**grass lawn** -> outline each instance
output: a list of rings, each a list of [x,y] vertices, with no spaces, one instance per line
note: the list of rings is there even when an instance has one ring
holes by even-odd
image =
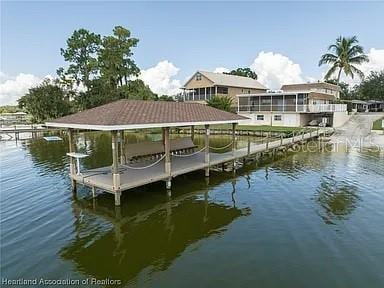
[[[382,121],[384,118],[384,117],[382,118],[377,120],[373,123],[372,130],[380,130],[384,129],[382,127]]]

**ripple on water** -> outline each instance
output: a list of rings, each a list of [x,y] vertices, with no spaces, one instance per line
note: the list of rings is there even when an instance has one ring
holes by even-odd
[[[92,276],[102,278],[107,275],[119,278],[127,285],[138,285],[170,287],[183,286],[239,286],[250,287],[262,282],[264,287],[383,287],[384,280],[380,273],[384,257],[382,252],[384,232],[381,228],[384,215],[383,154],[371,151],[340,153],[296,153],[258,167],[240,169],[237,175],[213,172],[207,185],[201,172],[175,178],[171,199],[166,198],[162,182],[124,193],[121,209],[115,209],[111,195],[100,194],[94,202],[89,196],[76,201],[71,197],[65,141],[51,145],[36,139],[19,144],[1,143],[1,231],[2,273],[10,278],[43,276],[51,278],[82,277]],[[98,142],[94,142],[90,136],[86,149],[96,155],[83,165],[88,167],[109,161],[109,156],[103,151],[110,146],[108,137],[97,136]],[[84,195],[90,191],[83,190],[80,194]]]

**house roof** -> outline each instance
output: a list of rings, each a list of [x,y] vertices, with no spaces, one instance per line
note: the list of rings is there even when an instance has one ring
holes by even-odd
[[[268,88],[263,85],[258,81],[254,79],[248,77],[218,73],[211,72],[205,71],[198,71],[186,82],[185,87],[192,78],[198,73],[202,74],[204,76],[214,83],[214,85],[226,86],[231,87],[238,87],[243,88],[260,89],[267,90]]]
[[[194,103],[156,101],[129,100],[123,99],[114,102],[56,119],[46,123],[47,127],[56,127],[80,129],[101,130],[107,131],[116,130],[153,128],[156,127],[170,127],[211,124],[237,123],[248,119],[248,118],[201,104]]]
[[[294,84],[290,84],[282,85],[281,90],[286,91],[293,91],[308,90],[316,88],[326,88],[334,90],[340,91],[340,87],[336,85],[324,82],[317,82],[313,83],[308,83]]]

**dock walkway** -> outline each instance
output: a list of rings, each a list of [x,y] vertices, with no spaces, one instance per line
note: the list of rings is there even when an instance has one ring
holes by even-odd
[[[186,155],[172,155],[171,163],[172,163],[170,175],[165,172],[163,159],[151,167],[143,168],[154,163],[149,161],[126,165],[119,165],[120,181],[120,190],[122,191],[159,181],[166,180],[180,175],[199,170],[253,156],[256,154],[290,146],[322,135],[325,132],[311,132],[288,138],[284,138],[271,142],[260,144],[251,144],[247,147],[224,153],[209,153],[210,162],[205,162],[205,152],[198,152],[190,156]],[[111,166],[106,167],[92,169],[84,171],[79,175],[75,174],[71,176],[74,180],[80,184],[101,189],[114,194],[113,180]]]

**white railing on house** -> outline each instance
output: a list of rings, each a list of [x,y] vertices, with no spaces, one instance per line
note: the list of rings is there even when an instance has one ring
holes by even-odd
[[[308,105],[307,110],[308,108],[308,112],[343,112],[347,111],[347,104],[316,104],[312,105]]]
[[[268,105],[238,105],[238,113],[243,113],[266,112],[292,112],[309,113],[332,112],[343,112],[347,111],[347,104],[323,104],[301,105],[277,105],[273,104],[272,107],[269,103]]]

